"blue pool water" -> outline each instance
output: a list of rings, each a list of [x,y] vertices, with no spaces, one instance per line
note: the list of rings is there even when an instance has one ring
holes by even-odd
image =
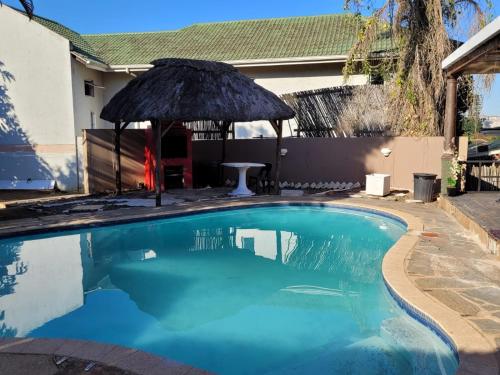
[[[381,274],[381,265],[384,254],[406,230],[403,224],[391,218],[355,210],[309,206],[277,206],[222,211],[161,220],[0,240],[0,336],[40,337],[86,339],[136,348],[222,374],[453,374],[458,366],[453,353],[436,335],[404,313],[387,293]]]

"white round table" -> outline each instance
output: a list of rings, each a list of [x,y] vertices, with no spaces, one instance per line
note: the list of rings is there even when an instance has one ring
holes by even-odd
[[[254,167],[265,167],[265,164],[258,163],[236,162],[234,163],[222,163],[221,165],[228,167],[237,168],[239,173],[238,185],[236,189],[229,193],[229,195],[236,196],[251,196],[256,194],[248,189],[246,182],[246,174],[248,169]]]

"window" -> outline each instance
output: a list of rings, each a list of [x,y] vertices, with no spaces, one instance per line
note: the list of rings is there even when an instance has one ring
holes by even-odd
[[[91,111],[90,114],[90,127],[91,129],[95,129],[96,127],[96,118],[95,113]]]
[[[91,80],[85,80],[84,83],[84,91],[86,96],[89,96],[94,97],[94,82]]]

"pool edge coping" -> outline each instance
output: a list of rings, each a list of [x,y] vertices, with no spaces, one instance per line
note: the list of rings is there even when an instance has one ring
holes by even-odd
[[[383,277],[390,294],[403,309],[413,318],[422,323],[432,330],[458,354],[459,364],[457,374],[473,374],[496,375],[500,374],[500,369],[494,354],[495,349],[488,340],[482,334],[457,312],[430,297],[418,288],[413,282],[407,272],[407,262],[419,239],[421,233],[424,229],[424,222],[415,216],[407,213],[387,208],[375,207],[367,205],[368,207],[395,215],[404,220],[408,226],[407,232],[388,250],[383,259],[382,268]]]
[[[91,220],[87,222],[58,224],[54,225],[38,225],[34,227],[0,232],[0,239],[35,234],[122,224],[184,216],[200,213],[216,212],[221,210],[279,205],[303,205],[354,208],[365,209],[375,213],[386,213],[390,217],[402,220],[407,226],[407,231],[385,254],[382,264],[382,275],[388,291],[398,304],[413,318],[419,321],[435,332],[458,355],[459,363],[457,374],[470,374],[499,375],[500,371],[494,352],[495,348],[482,334],[457,312],[436,301],[415,286],[407,273],[406,268],[407,261],[419,239],[420,234],[424,229],[424,222],[414,215],[389,208],[356,202],[341,201],[337,199],[325,199],[320,201],[301,198],[297,199],[260,199],[255,197],[248,200],[221,200],[213,201],[207,206],[198,207],[194,204],[179,206],[169,211],[155,211],[147,216],[131,214],[104,220]],[[88,341],[87,345],[109,346],[139,353],[170,363],[178,364],[170,360],[133,349],[129,349],[115,345],[109,345]],[[195,374],[197,370],[206,374],[205,370],[198,369],[185,365],[189,370],[189,374]],[[2,350],[5,339],[0,339],[0,352],[6,352]],[[70,344],[76,341],[81,343],[83,340],[61,340]],[[40,340],[51,341],[50,339],[21,339],[16,340],[25,340],[36,341]],[[27,352],[8,351],[12,354],[30,354]],[[126,370],[118,365],[101,362],[106,365],[110,365]],[[93,360],[79,356],[77,351],[75,357],[87,360]]]
[[[38,355],[42,356],[75,358],[86,362],[103,365],[107,367],[112,367],[138,375],[176,374],[181,375],[208,375],[213,373],[163,357],[148,353],[140,350],[118,345],[101,343],[87,340],[46,338],[0,338],[0,355],[4,354],[23,355]]]

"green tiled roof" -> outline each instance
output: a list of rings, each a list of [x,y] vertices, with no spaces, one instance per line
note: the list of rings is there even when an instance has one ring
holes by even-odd
[[[112,65],[148,64],[154,59],[168,57],[203,59],[222,61],[292,58],[346,55],[358,37],[361,19],[351,14],[334,14],[328,15],[237,21],[197,24],[175,31],[104,34],[92,34],[82,35],[54,21],[36,16],[34,20],[69,40],[73,50],[89,58]],[[392,45],[390,38],[382,35],[375,47],[374,52],[390,50]]]
[[[269,19],[197,24],[176,31],[158,32],[83,35],[83,37],[103,59],[112,65],[146,64],[157,58],[166,57],[175,57],[226,61],[341,55],[346,55],[355,41],[359,33],[360,19],[350,14]],[[381,37],[376,50],[388,50],[390,46],[390,39]]]

